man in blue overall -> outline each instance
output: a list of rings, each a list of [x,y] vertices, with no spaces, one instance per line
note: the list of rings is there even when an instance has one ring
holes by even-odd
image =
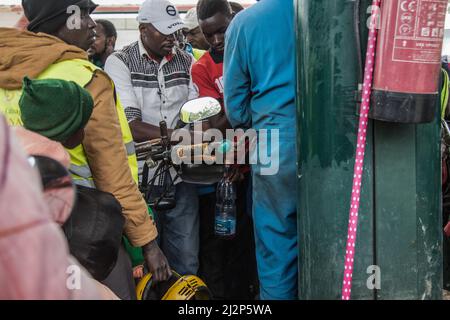
[[[225,105],[227,117],[234,128],[255,129],[258,133],[258,150],[266,146],[272,159],[270,165],[263,165],[260,161],[252,166],[253,180],[253,213],[256,242],[256,252],[260,285],[260,299],[297,299],[298,265],[296,202],[296,151],[295,56],[294,13],[293,0],[263,0],[235,16],[226,33],[226,39],[224,65]],[[269,138],[264,140],[261,134],[263,129],[269,130]],[[266,170],[268,166],[274,166],[279,169],[276,173]],[[277,137],[275,132],[279,132],[279,139],[272,141],[271,136]]]

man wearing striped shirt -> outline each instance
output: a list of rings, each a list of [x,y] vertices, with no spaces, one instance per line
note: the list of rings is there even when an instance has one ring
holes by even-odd
[[[174,5],[165,0],[146,0],[139,10],[138,18],[140,34],[139,40],[111,55],[106,62],[105,70],[114,81],[130,125],[134,140],[140,142],[160,137],[159,123],[163,120],[167,123],[170,136],[179,119],[179,110],[186,101],[196,98],[198,94],[191,79],[191,70],[194,60],[192,56],[182,51],[175,46],[175,38],[174,33],[181,30],[184,26]],[[162,250],[166,255],[172,268],[180,274],[196,274],[198,270],[198,248],[199,244],[198,235],[199,222],[198,215],[198,199],[195,188],[183,182],[176,183],[176,208],[165,212],[156,212],[156,219],[160,233],[160,239]]]

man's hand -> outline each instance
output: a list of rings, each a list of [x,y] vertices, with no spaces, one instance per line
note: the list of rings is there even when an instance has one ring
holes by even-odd
[[[166,257],[162,252],[157,243],[154,239],[153,241],[142,247],[145,260],[147,264],[149,270],[152,275],[153,281],[158,282],[167,280],[172,274],[171,270]]]
[[[134,120],[129,123],[133,138],[135,142],[145,142],[150,140],[157,139],[161,138],[161,132],[159,127],[144,122],[140,120]],[[173,132],[173,129],[168,129],[168,135],[169,140]]]
[[[133,278],[136,279],[141,279],[144,275],[144,267],[143,265],[139,265],[133,268]]]
[[[241,172],[240,170],[240,166],[233,166],[231,170],[230,175],[226,178],[229,178],[227,179],[234,183],[243,181],[245,177],[244,176]]]

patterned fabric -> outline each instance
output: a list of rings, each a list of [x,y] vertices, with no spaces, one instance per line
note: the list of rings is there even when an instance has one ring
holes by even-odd
[[[150,57],[143,46],[142,42],[139,40],[110,56],[105,65],[105,70],[115,82],[117,91],[124,106],[128,121],[139,120],[158,126],[160,121],[165,120],[170,128],[174,128],[178,120],[179,109],[186,101],[196,98],[198,95],[191,78],[191,70],[194,60],[192,56],[174,47],[172,54],[166,57],[159,63]]]
[[[130,107],[129,107],[125,109],[125,114],[129,122],[135,120],[142,120],[142,114],[141,110],[136,108]]]

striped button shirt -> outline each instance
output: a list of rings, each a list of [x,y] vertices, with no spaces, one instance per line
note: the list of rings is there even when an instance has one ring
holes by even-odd
[[[175,47],[171,55],[163,58],[160,63],[151,58],[145,49],[140,39],[121,50],[112,54],[106,61],[105,70],[115,83],[117,92],[124,107],[128,121],[139,120],[157,126],[161,120],[165,120],[169,128],[174,128],[178,121],[180,108],[186,101],[196,98],[198,94],[191,77],[191,70],[194,60],[192,56]]]

